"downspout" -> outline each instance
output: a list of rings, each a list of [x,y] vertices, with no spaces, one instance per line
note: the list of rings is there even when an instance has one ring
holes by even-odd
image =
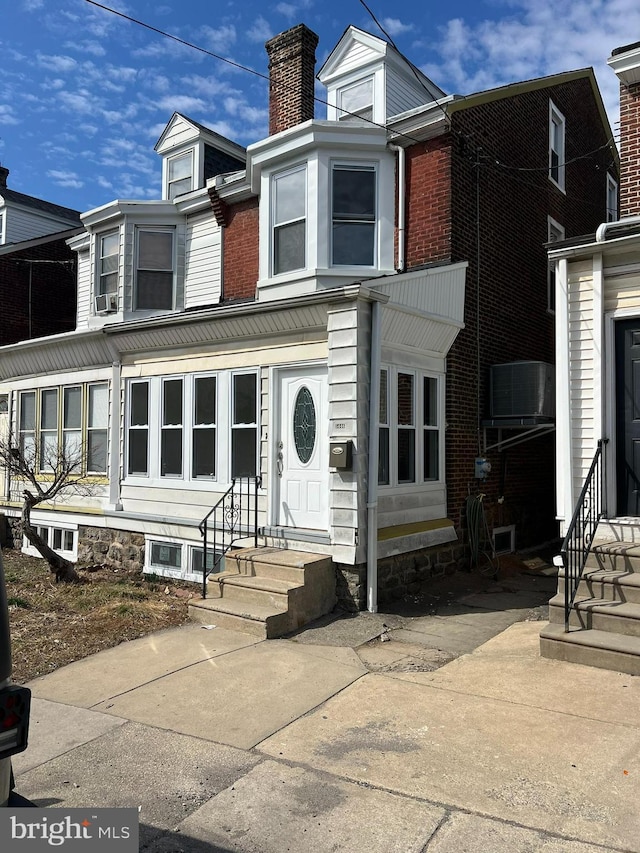
[[[398,220],[398,252],[396,268],[397,272],[404,272],[405,268],[405,189],[406,182],[405,167],[405,149],[401,146],[390,144],[389,149],[397,153],[398,157],[398,196],[397,200]]]
[[[109,449],[109,501],[115,511],[122,511],[123,507],[121,502],[120,487],[120,433],[121,411],[121,361],[113,361],[112,366],[111,397],[111,413]]]
[[[369,418],[368,486],[367,501],[367,609],[374,614],[378,609],[377,601],[378,581],[378,544],[377,540],[378,528],[378,491],[379,419],[381,346],[380,331],[381,305],[376,299],[371,305],[370,399]]]

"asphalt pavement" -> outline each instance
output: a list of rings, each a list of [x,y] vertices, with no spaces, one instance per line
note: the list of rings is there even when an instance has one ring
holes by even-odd
[[[210,626],[191,625],[153,634],[86,658],[32,682],[33,702],[29,749],[14,760],[18,792],[39,806],[140,808],[140,849],[149,853],[336,853],[465,853],[587,853],[640,850],[640,682],[632,676],[540,658],[538,636],[555,583],[543,566],[495,581],[464,576],[440,582],[378,614],[335,614],[286,639],[267,641]]]

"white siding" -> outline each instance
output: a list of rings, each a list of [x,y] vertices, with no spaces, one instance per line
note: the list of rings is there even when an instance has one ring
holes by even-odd
[[[386,74],[386,101],[387,117],[394,116],[411,109],[429,103],[433,100],[429,93],[415,81],[414,85],[408,85],[406,79],[398,74],[387,65]]]
[[[364,560],[366,537],[366,513],[369,404],[368,396],[370,355],[369,350],[370,305],[352,305],[329,310],[328,321],[329,409],[329,440],[352,440],[354,444],[353,471],[331,472],[329,478],[329,506],[331,538],[334,545],[334,559],[349,564]]]
[[[89,249],[88,248],[77,253],[78,264],[77,265],[77,327],[79,328],[87,326],[89,318],[92,314],[91,303],[92,290],[91,283],[91,258]]]
[[[381,56],[379,52],[363,44],[356,41],[352,41],[351,45],[345,53],[340,63],[340,74],[345,76],[352,72],[356,71],[366,64],[380,60]]]
[[[596,442],[599,437],[594,435],[594,357],[593,334],[594,323],[593,300],[593,281],[592,264],[590,260],[569,264],[568,277],[569,370],[570,428],[573,478],[572,489],[574,497],[579,494],[592,460]]]
[[[78,221],[60,218],[41,213],[28,211],[10,204],[5,206],[6,228],[5,243],[14,243],[59,232],[78,225]]]
[[[222,230],[215,219],[211,211],[188,218],[186,229],[185,288],[185,308],[215,304],[220,302],[222,274]]]
[[[162,153],[179,146],[194,141],[198,135],[198,131],[190,124],[184,121],[180,116],[176,116],[173,122],[169,128],[160,148],[158,150]]]

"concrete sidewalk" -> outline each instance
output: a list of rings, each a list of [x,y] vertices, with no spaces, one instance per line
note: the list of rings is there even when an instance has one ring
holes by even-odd
[[[41,806],[140,806],[141,849],[153,853],[272,853],[313,851],[458,853],[485,850],[489,853],[591,853],[606,850],[640,851],[640,682],[629,676],[539,658],[539,621],[519,621],[539,618],[547,587],[523,576],[484,592],[473,591],[440,603],[431,614],[369,614],[315,626],[287,640],[263,641],[242,634],[190,625],[133,641],[78,662],[31,683],[34,700],[29,750],[14,761],[19,792]]]

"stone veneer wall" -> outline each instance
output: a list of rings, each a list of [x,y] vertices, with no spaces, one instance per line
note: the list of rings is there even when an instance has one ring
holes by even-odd
[[[105,528],[98,528],[86,526],[80,526],[78,532],[78,564],[105,564],[119,568],[142,571],[145,558],[145,540],[143,535],[136,533]]]
[[[378,563],[378,602],[382,603],[400,598],[405,595],[418,592],[422,584],[432,578],[451,574],[463,567],[464,557],[464,546],[457,542],[385,558]],[[351,566],[336,564],[336,589],[338,604],[347,611],[352,612],[366,609],[367,601],[367,572],[366,565]]]

